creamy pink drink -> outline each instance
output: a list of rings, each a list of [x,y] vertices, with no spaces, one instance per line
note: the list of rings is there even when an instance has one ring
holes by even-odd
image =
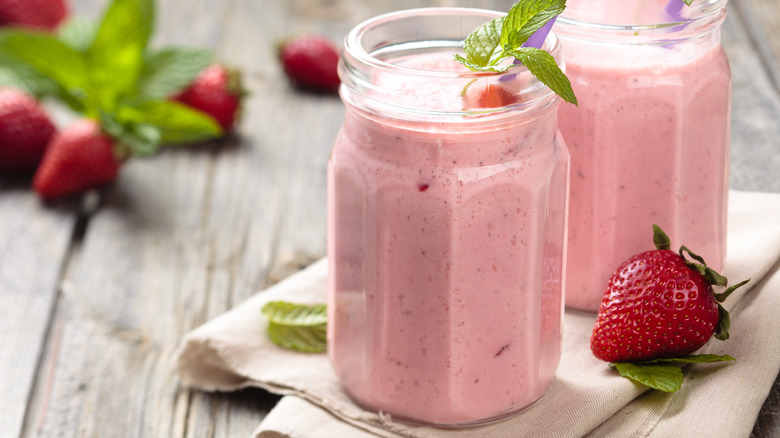
[[[571,152],[571,182],[566,306],[589,311],[598,310],[609,276],[620,263],[631,255],[650,249],[653,224],[659,224],[672,238],[674,246],[685,245],[703,257],[711,267],[721,270],[725,256],[726,216],[731,84],[728,61],[720,45],[719,26],[723,19],[725,1],[697,0],[692,8],[651,0],[600,1],[570,0],[565,17],[560,17],[555,29],[563,42],[568,74],[580,106],[563,105],[558,113],[561,131]],[[597,29],[591,23],[576,20],[595,20],[608,25],[629,23],[635,26]],[[651,24],[679,20],[685,24],[658,27]]]
[[[397,13],[371,20],[350,32],[341,66],[342,96],[346,104],[345,122],[335,144],[328,171],[329,219],[329,355],[344,389],[360,406],[408,421],[447,426],[467,425],[500,418],[524,408],[542,396],[555,371],[560,352],[568,163],[568,153],[556,134],[558,98],[520,67],[511,79],[468,73],[452,59],[458,44],[473,28],[498,15],[485,11],[439,8]],[[507,107],[480,108],[480,96],[492,89],[508,99]],[[429,35],[412,45],[394,38],[408,38],[410,22],[443,35]],[[554,35],[547,42],[555,56],[560,50]]]

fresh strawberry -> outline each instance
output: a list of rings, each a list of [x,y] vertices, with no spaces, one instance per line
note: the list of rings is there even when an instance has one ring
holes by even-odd
[[[100,124],[92,120],[84,119],[76,122],[66,129],[54,136],[47,149],[40,166],[34,176],[33,187],[42,198],[48,200],[62,197],[98,187],[115,181],[123,161],[116,155],[113,139],[101,131]]]
[[[212,116],[221,126],[225,131],[229,131],[236,122],[244,92],[241,86],[239,71],[231,70],[217,63],[204,70],[188,88],[173,98],[173,99]]]
[[[59,25],[68,15],[68,7],[65,0],[0,0],[0,25],[17,25],[27,27],[49,30],[55,30]]]
[[[512,94],[505,88],[499,85],[492,85],[481,90],[478,99],[478,107],[483,108],[499,108],[518,102],[519,100],[517,96]]]
[[[302,35],[288,39],[278,47],[278,56],[285,72],[291,80],[304,87],[321,91],[334,91],[338,89],[340,82],[337,70],[339,58],[339,53],[331,42],[323,36],[317,35]]]
[[[49,117],[34,98],[21,91],[11,88],[0,88],[0,171],[17,172],[31,172],[35,170],[43,155],[47,144],[54,133],[55,128]]]
[[[668,238],[659,227],[654,226],[654,240],[658,249],[633,256],[620,265],[609,280],[598,314],[591,338],[591,348],[595,356],[603,360],[613,362],[635,362],[666,358],[678,358],[689,354],[703,346],[714,333],[716,338],[724,340],[728,338],[728,312],[719,304],[732,292],[747,281],[731,287],[721,293],[715,293],[712,286],[727,286],[727,279],[706,266],[703,259],[682,246],[679,253],[671,252]],[[700,263],[690,262],[684,257],[685,253]]]

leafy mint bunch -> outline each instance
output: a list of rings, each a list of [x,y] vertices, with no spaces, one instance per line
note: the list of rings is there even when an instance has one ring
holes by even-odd
[[[103,129],[113,137],[132,155],[152,155],[160,144],[185,144],[222,136],[222,129],[212,117],[179,103],[169,101],[170,97],[190,84],[212,62],[212,54],[206,50],[191,48],[167,48],[152,50],[148,46],[154,25],[154,0],[112,0],[99,23],[76,19],[67,23],[57,35],[22,29],[8,29],[0,32],[0,85],[16,86],[40,97],[52,97],[61,101],[78,113],[101,122]]]
[[[577,105],[577,100],[568,79],[557,64],[553,56],[546,51],[539,48],[523,46],[532,34],[565,10],[566,0],[521,0],[511,8],[506,16],[497,18],[479,27],[468,36],[464,43],[465,57],[456,54],[455,59],[474,71],[504,72],[514,64],[501,63],[508,58],[514,57],[527,67],[531,73],[567,102]]]

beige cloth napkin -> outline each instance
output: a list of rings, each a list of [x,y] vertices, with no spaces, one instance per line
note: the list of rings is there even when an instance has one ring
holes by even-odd
[[[349,400],[343,392],[325,354],[305,354],[276,348],[265,335],[265,322],[259,310],[265,302],[278,299],[304,303],[326,302],[326,261],[322,260],[252,298],[187,335],[178,353],[176,368],[184,383],[208,391],[228,391],[253,385],[285,396],[268,415],[256,431],[256,437],[266,438],[285,437],[430,437],[453,438],[478,437],[666,437],[674,436],[748,437],[761,407],[780,369],[780,319],[777,315],[780,301],[780,194],[737,192],[733,190],[730,194],[727,267],[724,273],[733,283],[745,278],[753,278],[750,283],[730,297],[725,306],[732,311],[731,339],[724,342],[712,340],[701,352],[733,355],[738,361],[730,364],[698,364],[685,369],[686,379],[681,390],[673,394],[650,391],[619,376],[590,353],[588,342],[595,315],[569,311],[565,314],[562,358],[555,377],[541,401],[509,419],[484,426],[453,430],[409,426],[361,409]]]

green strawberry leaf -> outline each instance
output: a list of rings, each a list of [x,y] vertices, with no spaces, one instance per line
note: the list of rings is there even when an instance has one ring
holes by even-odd
[[[80,17],[75,17],[70,19],[59,28],[58,35],[58,39],[65,44],[79,52],[84,53],[92,46],[97,29],[94,23],[90,20]]]
[[[138,92],[139,98],[150,99],[166,99],[190,85],[194,80],[212,61],[213,56],[210,50],[190,48],[168,48],[149,53],[145,56],[142,70],[139,79]]]
[[[326,350],[327,313],[325,304],[317,304],[311,306],[280,301],[274,301],[265,304],[261,311],[269,321],[268,332],[270,339],[278,346],[304,352],[322,352]]]
[[[152,0],[114,0],[109,6],[95,35],[93,43],[86,53],[92,82],[95,87],[100,108],[107,111],[113,111],[121,97],[135,94],[138,80],[143,66],[143,55],[152,32],[154,19],[154,6]]]
[[[683,382],[683,375],[680,368],[672,365],[646,365],[624,362],[610,364],[622,376],[636,382],[664,392],[674,392],[680,389]]]
[[[662,229],[659,225],[653,223],[652,227],[653,231],[653,241],[656,249],[664,249],[669,250],[671,247],[671,243],[670,239],[666,233]]]
[[[544,50],[530,47],[521,47],[510,52],[514,56],[518,59],[543,83],[567,102],[577,105],[577,100],[572,88],[569,80],[558,66],[553,56]]]
[[[688,6],[690,6],[693,2],[695,0],[681,0]]]
[[[134,105],[120,107],[117,117],[121,123],[152,125],[159,131],[159,142],[163,144],[185,144],[204,141],[223,136],[223,131],[219,124],[210,116],[180,103],[171,101],[147,101]]]
[[[737,289],[744,285],[750,281],[750,278],[728,288],[720,293],[714,293],[716,300],[721,303],[727,299],[729,295]]]
[[[729,339],[730,320],[730,316],[728,311],[718,302],[719,319],[718,324],[715,329],[714,336],[717,339],[721,340],[725,340]]]

